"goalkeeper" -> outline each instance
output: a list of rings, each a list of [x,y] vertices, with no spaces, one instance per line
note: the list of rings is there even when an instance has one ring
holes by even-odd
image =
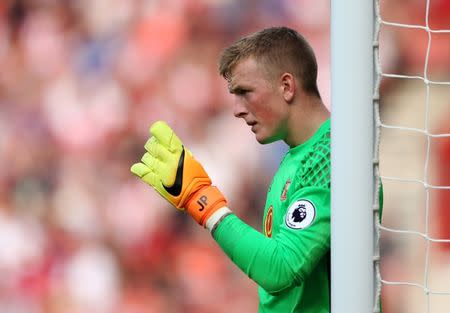
[[[206,171],[182,142],[164,122],[156,122],[150,129],[151,136],[145,145],[146,151],[140,162],[133,165],[131,171],[151,186],[176,208],[185,211],[210,232],[217,243],[238,267],[259,285],[259,313],[287,313],[291,312],[312,313],[330,312],[330,127],[329,112],[322,101],[317,86],[317,64],[313,50],[304,38],[294,30],[284,27],[272,27],[243,38],[224,50],[220,59],[219,72],[227,80],[230,93],[234,95],[234,115],[245,120],[259,143],[264,144],[282,140],[290,146],[269,188],[263,218],[263,234],[257,231],[239,219],[227,205],[226,197],[213,185]]]

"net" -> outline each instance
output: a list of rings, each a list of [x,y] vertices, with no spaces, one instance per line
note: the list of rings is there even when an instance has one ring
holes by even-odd
[[[383,3],[375,2],[376,23],[374,37],[374,59],[376,74],[374,100],[374,113],[376,126],[375,143],[375,199],[378,199],[379,182],[381,178],[385,192],[385,205],[382,224],[377,222],[375,229],[376,241],[375,257],[377,282],[375,312],[380,312],[382,298],[383,312],[408,312],[427,313],[448,312],[450,305],[450,236],[445,236],[442,227],[449,226],[441,220],[442,212],[450,211],[450,203],[441,201],[450,191],[450,179],[444,176],[449,173],[445,166],[446,147],[450,147],[450,101],[449,68],[445,69],[445,64],[449,64],[450,30],[450,18],[447,25],[440,23],[432,24],[430,16],[440,13],[430,9],[443,8],[428,1],[409,1],[408,6],[416,5],[414,12],[410,11],[390,14],[382,10]],[[400,40],[405,45],[420,52],[397,53],[395,62],[404,66],[395,66],[383,57],[383,44],[389,50],[389,43]],[[373,207],[375,216],[374,221],[379,221],[379,210],[378,201],[374,201]],[[416,61],[420,58],[424,59],[420,67]],[[423,12],[423,19],[417,19],[419,12]]]

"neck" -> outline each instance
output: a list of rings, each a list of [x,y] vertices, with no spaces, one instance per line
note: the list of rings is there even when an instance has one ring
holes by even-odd
[[[320,98],[309,96],[305,96],[301,98],[301,103],[291,103],[291,113],[288,122],[288,133],[284,141],[292,148],[303,143],[313,136],[313,135],[324,122],[330,117],[330,113]]]

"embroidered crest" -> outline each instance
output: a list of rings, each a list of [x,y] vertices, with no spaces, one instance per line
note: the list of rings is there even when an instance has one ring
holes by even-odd
[[[286,200],[287,196],[287,193],[289,188],[291,184],[291,180],[289,178],[286,182],[281,195],[280,198],[281,202],[282,201]]]
[[[266,215],[264,226],[265,235],[270,238],[272,237],[272,233],[273,217],[273,207],[271,204]]]
[[[294,229],[303,229],[311,225],[314,220],[316,215],[316,211],[315,207],[313,203],[307,200],[302,199],[295,202],[290,206],[286,214],[285,218],[285,222],[288,227]]]

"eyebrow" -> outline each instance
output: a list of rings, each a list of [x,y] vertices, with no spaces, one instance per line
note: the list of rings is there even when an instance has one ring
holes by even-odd
[[[241,86],[237,85],[233,86],[229,85],[228,89],[229,91],[229,93],[234,94],[243,90],[245,89]]]
[[[228,87],[229,93],[234,94],[239,87],[237,86],[231,86],[231,85],[230,83]]]

